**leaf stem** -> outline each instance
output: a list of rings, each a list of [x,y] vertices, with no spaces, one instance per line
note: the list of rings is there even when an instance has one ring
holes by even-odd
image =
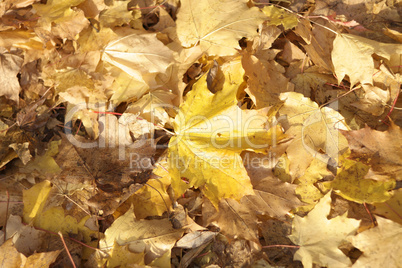
[[[59,230],[58,235],[59,235],[61,239],[65,249],[74,268],[76,268],[76,266],[72,257],[70,253],[63,237],[62,233]]]

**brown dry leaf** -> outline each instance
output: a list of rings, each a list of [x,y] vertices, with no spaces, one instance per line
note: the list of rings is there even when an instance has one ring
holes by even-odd
[[[363,129],[352,131],[341,131],[348,141],[351,152],[351,158],[356,159],[370,165],[373,170],[378,173],[394,175],[398,181],[402,179],[402,148],[398,145],[402,138],[402,132],[400,128],[391,122],[391,127],[386,131],[383,132],[371,129],[367,126]]]
[[[183,99],[183,93],[185,88],[187,84],[183,82],[183,76],[194,62],[195,62],[202,56],[203,52],[199,46],[197,46],[187,49],[182,48],[180,44],[176,43],[171,43],[167,46],[172,50],[175,51],[173,54],[175,60],[171,66],[167,70],[166,74],[159,74],[157,78],[161,80],[163,88],[167,88],[178,97],[173,101],[174,105],[178,106],[182,103]]]
[[[297,197],[295,193],[295,190],[297,186],[289,183],[280,181],[279,179],[273,178],[267,178],[262,180],[261,180],[259,184],[254,187],[255,196],[247,196],[242,198],[241,203],[248,207],[249,211],[258,211],[258,215],[268,215],[275,218],[280,219],[286,219],[286,216],[289,216],[289,212],[297,207],[304,205]]]
[[[114,212],[118,206],[130,197],[134,193],[142,187],[144,183],[148,180],[153,167],[152,164],[153,162],[152,157],[155,152],[153,145],[153,140],[148,139],[146,140],[140,140],[133,144],[124,146],[108,147],[103,146],[99,143],[101,147],[97,147],[89,149],[83,148],[76,145],[75,148],[88,167],[88,171],[93,177],[99,192],[89,199],[87,204],[98,209],[103,210],[104,215],[108,215]],[[80,139],[81,144],[89,143]]]
[[[258,26],[267,17],[255,7],[247,8],[247,1],[229,0],[224,2],[215,0],[213,1],[203,1],[185,0],[181,2],[181,6],[177,16],[176,25],[177,23],[177,35],[183,47],[190,47],[194,45],[200,45],[203,51],[207,51],[209,55],[216,55],[220,56],[233,55],[236,53],[236,49],[240,49],[238,42],[242,37],[246,37],[250,38],[256,36]]]
[[[376,217],[378,226],[360,233],[349,239],[356,248],[363,252],[363,255],[359,257],[352,267],[380,267],[384,266],[391,267],[400,267],[400,262],[402,259],[402,247],[400,242],[402,238],[402,225],[387,219],[380,217]]]
[[[287,78],[283,74],[285,70],[273,61],[269,61],[261,60],[254,56],[247,53],[244,53],[242,59],[242,65],[245,71],[246,76],[248,76],[248,87],[246,91],[255,104],[257,109],[259,109],[276,104],[279,100],[279,93],[293,91],[293,84],[289,83]]]
[[[20,71],[23,61],[24,60],[20,57],[4,51],[4,49],[1,49],[0,54],[0,82],[1,86],[0,95],[12,100],[18,105],[19,101],[19,93],[21,88],[18,80],[17,75]]]
[[[295,30],[295,33],[302,37],[307,44],[303,46],[307,53],[307,54],[316,65],[323,68],[327,71],[332,71],[333,67],[332,66],[331,54],[332,48],[332,41],[335,37],[334,33],[320,26],[315,25],[311,26],[309,21],[304,19],[299,21],[299,23]],[[324,25],[332,27],[326,23],[326,21],[319,21]]]
[[[362,110],[375,116],[379,116],[383,114],[386,108],[386,105],[390,98],[390,93],[388,90],[384,90],[378,87],[367,84],[362,85],[362,87],[365,92],[364,98],[359,98],[359,101],[351,103],[351,105],[356,107]]]
[[[214,222],[221,228],[221,232],[232,239],[240,238],[255,242],[255,243],[259,243],[258,238],[258,230],[257,226],[258,222],[257,214],[260,210],[249,209],[251,208],[235,200],[231,199],[221,199],[219,203],[219,210],[210,218],[206,218],[207,223]]]

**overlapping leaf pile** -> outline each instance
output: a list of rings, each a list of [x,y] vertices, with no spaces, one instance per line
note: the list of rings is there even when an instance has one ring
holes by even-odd
[[[402,259],[400,247],[402,215],[400,182],[402,178],[401,121],[400,99],[402,55],[401,34],[396,29],[384,28],[384,35],[369,30],[351,18],[345,19],[324,8],[324,2],[316,1],[315,6],[295,4],[289,6],[293,11],[275,5],[234,0],[220,1],[171,0],[163,1],[21,0],[0,2],[0,132],[1,201],[0,206],[0,263],[8,267],[98,267],[178,267],[218,265],[222,267],[279,266],[368,267],[387,263],[387,267],[397,267]],[[386,3],[381,11],[379,4],[364,6],[392,26],[402,5]],[[316,15],[313,20],[306,19],[310,13]]]

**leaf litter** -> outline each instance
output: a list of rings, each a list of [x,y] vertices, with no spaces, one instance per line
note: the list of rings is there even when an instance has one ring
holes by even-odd
[[[402,219],[400,195],[402,151],[399,144],[401,133],[401,101],[399,97],[401,80],[401,29],[397,26],[400,4],[392,2],[349,4],[338,1],[300,1],[271,4],[261,1],[197,1],[193,0],[143,1],[4,1],[0,6],[0,67],[2,87],[0,91],[0,227],[0,262],[7,267],[173,267],[259,267],[364,267],[369,264],[399,266],[398,242]]]

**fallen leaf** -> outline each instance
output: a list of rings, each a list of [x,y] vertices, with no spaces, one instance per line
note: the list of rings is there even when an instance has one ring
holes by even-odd
[[[207,51],[209,55],[216,55],[220,56],[233,55],[236,53],[236,49],[240,49],[238,42],[242,37],[246,37],[250,38],[256,36],[258,26],[267,17],[255,7],[248,8],[245,0],[239,1],[235,0],[223,1],[205,1],[183,0],[177,16],[176,24],[177,26],[177,35],[183,46],[188,47],[195,45],[200,45],[203,51]]]
[[[347,159],[343,159],[340,163],[342,166],[334,180],[329,182],[325,182],[324,186],[335,191],[334,192],[349,200],[360,203],[367,203],[384,202],[390,199],[391,195],[390,191],[395,187],[395,181],[391,179],[385,181],[381,181],[365,178],[369,171],[370,167],[362,163]]]
[[[105,47],[104,52],[102,56],[102,60],[111,64],[121,69],[138,81],[150,81],[152,82],[157,73],[165,73],[168,67],[173,61],[173,56],[172,51],[165,46],[162,42],[157,39],[155,34],[144,33],[142,34],[133,34],[121,36],[118,39],[111,42]],[[151,77],[145,77],[146,74]]]
[[[241,161],[240,152],[246,149],[263,152],[271,145],[276,143],[284,138],[279,126],[277,125],[268,130],[264,128],[269,119],[256,111],[248,110],[242,111],[236,105],[236,98],[237,90],[242,82],[243,71],[239,61],[234,61],[222,67],[225,77],[222,90],[213,95],[208,89],[206,80],[207,74],[203,75],[197,83],[193,85],[193,90],[187,94],[187,98],[181,107],[173,123],[176,135],[170,139],[169,146],[170,171],[172,178],[172,185],[176,195],[180,195],[187,189],[192,187],[200,188],[217,208],[220,198],[232,198],[238,200],[244,195],[253,194],[251,184]],[[182,178],[188,179],[189,183],[182,182]],[[250,122],[246,127],[244,126],[244,122]],[[226,171],[229,166],[231,171]],[[272,140],[274,134],[276,139]]]
[[[380,267],[384,265],[391,267],[400,267],[400,260],[402,260],[402,248],[400,242],[402,238],[402,225],[385,218],[380,217],[376,217],[376,219],[378,226],[360,233],[355,236],[349,238],[353,245],[364,253],[357,260],[352,267]]]
[[[0,247],[0,263],[1,263],[3,267],[17,268],[24,267],[27,259],[24,255],[18,252],[15,248],[11,239],[10,239],[3,243]]]
[[[347,130],[348,128],[342,115],[335,110],[329,107],[324,107],[320,108],[318,104],[303,96],[302,94],[293,92],[281,93],[280,98],[284,102],[283,106],[279,109],[278,114],[284,119],[279,121],[284,126],[286,134],[293,139],[286,152],[290,162],[290,174],[293,180],[303,175],[305,171],[315,157],[326,164],[331,158],[337,162],[340,154],[347,148],[347,141],[338,130]],[[324,155],[320,151],[326,152]],[[336,104],[332,107],[336,108]]]
[[[281,70],[272,60],[271,62],[259,59],[256,57],[247,53],[244,53],[242,59],[242,65],[245,71],[245,75],[249,78],[247,83],[248,87],[246,91],[255,104],[257,109],[272,106],[278,102],[280,93],[285,92],[293,91],[293,84],[289,83],[287,78],[283,74],[284,70],[280,71]]]
[[[292,226],[292,233],[289,237],[291,241],[300,247],[294,255],[294,259],[302,262],[304,267],[313,267],[313,263],[323,266],[330,267],[348,267],[352,264],[349,258],[338,248],[345,239],[356,231],[360,224],[359,220],[347,218],[346,214],[327,220],[331,207],[331,191],[323,197],[309,213],[305,218],[295,216]]]
[[[4,96],[7,98],[13,100],[18,106],[19,100],[19,93],[21,88],[18,80],[17,75],[20,71],[21,66],[23,62],[22,58],[16,55],[6,52],[2,50],[0,53],[0,83],[2,86],[0,92],[0,96]]]
[[[398,189],[393,191],[393,194],[391,198],[385,202],[380,203],[376,203],[374,204],[375,208],[374,213],[381,216],[391,220],[402,225],[402,203],[399,201],[402,200],[402,189]]]
[[[60,1],[56,0],[50,0],[43,4],[32,4],[35,11],[40,17],[38,23],[43,29],[56,35],[62,38],[74,39],[76,35],[89,25],[89,21],[86,19],[83,11],[79,9],[72,9],[72,7],[77,6],[85,0]]]
[[[402,45],[398,44],[390,44],[382,43],[361,37],[349,34],[338,34],[335,39],[333,44],[332,57],[335,73],[338,79],[338,84],[344,79],[345,75],[349,75],[350,82],[352,87],[357,83],[373,85],[374,61],[372,54],[375,54],[388,60],[392,60],[393,57],[399,57],[402,52]]]
[[[402,139],[402,132],[399,126],[391,123],[391,127],[386,131],[383,132],[372,129],[367,126],[359,130],[349,131],[341,131],[348,141],[351,151],[351,158],[362,162],[371,166],[372,169],[376,172],[382,174],[394,175],[397,179],[401,179],[402,175],[402,170],[401,166],[402,162],[402,149],[396,143]]]
[[[170,260],[170,251],[178,239],[182,236],[183,232],[182,230],[173,229],[168,219],[156,220],[137,220],[134,215],[133,209],[131,207],[126,213],[115,220],[111,227],[108,228],[105,232],[105,238],[101,239],[99,245],[99,249],[109,253],[109,256],[113,257],[113,251],[116,246],[119,247],[126,246],[129,251],[133,253],[144,253],[144,260],[146,264],[154,260],[163,256],[167,252],[169,252],[168,256]],[[101,263],[108,261],[110,257],[105,259],[96,252],[98,259]],[[137,259],[134,259],[129,263],[136,264],[132,262]]]
[[[276,7],[272,5],[268,6],[265,6],[262,10],[269,19],[268,20],[268,24],[271,25],[283,25],[284,29],[287,30],[293,28],[297,26],[298,22],[297,16],[293,13],[288,12],[281,8]]]

